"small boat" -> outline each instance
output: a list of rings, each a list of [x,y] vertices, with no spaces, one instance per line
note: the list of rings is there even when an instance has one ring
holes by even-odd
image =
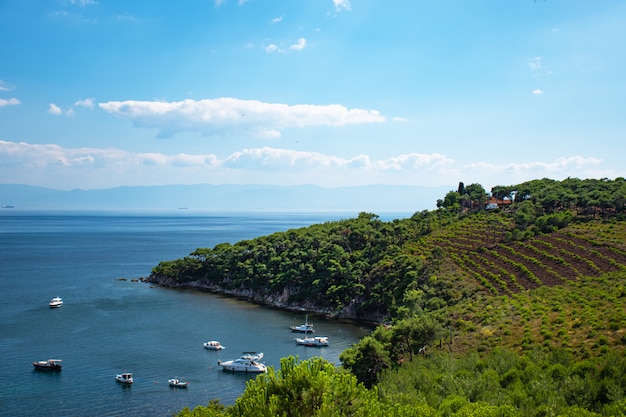
[[[263,373],[267,372],[267,368],[265,364],[258,362],[259,360],[263,358],[263,353],[249,352],[243,352],[243,355],[239,359],[224,361],[218,361],[218,365],[222,367],[224,370],[236,372],[255,373]]]
[[[61,297],[53,297],[49,303],[50,308],[58,308],[62,306],[63,305],[63,301]]]
[[[124,373],[116,375],[116,381],[126,384],[132,384],[133,382],[133,378],[132,373],[124,372]]]
[[[187,388],[189,384],[189,382],[179,380],[178,378],[168,379],[168,383],[170,387],[179,388]]]
[[[225,348],[219,341],[209,341],[204,343],[204,348],[211,350],[221,350]]]
[[[56,371],[61,370],[62,366],[61,362],[63,361],[59,359],[48,359],[48,360],[32,362],[33,366],[37,370]]]
[[[305,323],[301,325],[295,326],[290,326],[290,329],[294,332],[301,332],[308,333],[308,332],[312,333],[315,331],[313,327],[313,325],[308,323],[308,314],[306,317]]]
[[[296,344],[301,345],[313,347],[321,347],[328,346],[329,344],[328,337],[318,336],[316,337],[315,337],[296,338]]]

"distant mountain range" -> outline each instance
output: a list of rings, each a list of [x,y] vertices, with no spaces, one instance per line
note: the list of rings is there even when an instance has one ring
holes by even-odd
[[[26,185],[0,184],[0,204],[7,209],[98,210],[134,210],[138,209],[155,210],[184,209],[214,211],[254,211],[258,210],[279,211],[305,210],[326,211],[343,210],[359,212],[363,211],[377,213],[383,211],[412,212],[436,209],[436,199],[442,199],[453,187],[396,186],[380,185],[327,188],[310,185],[288,186],[248,185],[213,185],[207,184],[187,185],[139,186],[127,186],[105,189],[83,190],[77,189],[68,191]]]

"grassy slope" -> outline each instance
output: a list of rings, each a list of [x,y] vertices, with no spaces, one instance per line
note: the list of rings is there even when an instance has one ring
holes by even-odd
[[[436,231],[410,249],[416,256],[424,256],[436,247],[441,248],[444,254],[436,279],[448,280],[459,298],[457,304],[446,309],[444,315],[450,320],[452,331],[451,350],[461,353],[474,349],[481,351],[504,345],[518,349],[530,349],[540,345],[566,348],[579,357],[595,356],[602,349],[613,348],[623,351],[626,345],[626,222],[596,222],[576,223],[556,232],[520,242],[506,243],[505,236],[507,226],[503,216],[470,216],[463,220]]]

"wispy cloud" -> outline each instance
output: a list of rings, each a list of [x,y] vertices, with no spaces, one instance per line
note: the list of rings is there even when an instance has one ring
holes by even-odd
[[[226,0],[214,0],[214,4],[218,7],[222,6],[221,5],[226,3]],[[243,6],[248,0],[238,0],[237,2],[239,6]]]
[[[0,91],[4,91],[6,92],[14,90],[15,87],[13,85],[9,84],[2,80],[0,80]]]
[[[272,43],[268,45],[264,48],[266,52],[270,53],[279,52],[284,52],[284,50],[280,49],[278,46],[278,45]]]
[[[487,162],[480,162],[469,164],[463,167],[463,171],[469,175],[484,181],[488,178],[492,177],[503,177],[510,178],[510,183],[500,185],[510,185],[538,178],[544,178],[563,179],[568,177],[585,178],[595,178],[599,168],[603,163],[602,159],[593,157],[573,156],[568,157],[562,157],[552,161],[547,162],[537,161],[522,163],[495,164]],[[613,172],[605,176],[621,176],[623,173]]]
[[[178,154],[174,155],[152,152],[134,152],[111,148],[66,148],[52,144],[34,144],[0,141],[0,176],[19,174],[27,179],[22,183],[69,188],[96,188],[126,185],[143,185],[189,183],[189,178],[206,183],[212,178],[219,178],[219,183],[242,183],[254,178],[255,183],[277,185],[315,184],[322,186],[365,185],[373,183],[434,186],[457,184],[459,180],[480,183],[488,189],[495,185],[510,185],[537,178],[563,179],[568,177],[591,178],[625,176],[624,172],[602,172],[603,161],[597,158],[577,156],[564,157],[551,161],[499,164],[480,162],[464,165],[443,154],[410,153],[379,159],[363,154],[345,157],[305,151],[268,147],[248,148],[220,157],[214,154]],[[493,184],[494,178],[507,178],[507,184]],[[41,178],[46,178],[46,184],[41,184]]]
[[[75,113],[74,112],[73,108],[69,107],[65,110],[65,111],[55,104],[54,103],[50,103],[47,112],[52,115],[59,116],[64,115],[71,116]]]
[[[540,89],[534,89],[532,92],[533,95],[542,95],[543,93],[544,92]]]
[[[60,106],[55,103],[49,103],[49,106],[47,112],[52,115],[58,116],[65,115],[70,116],[74,115],[74,108],[78,107],[82,107],[92,109],[95,107],[95,98],[87,98],[85,99],[81,99],[74,102],[72,106],[68,106],[64,111]]]
[[[379,123],[386,122],[386,118],[376,110],[350,109],[338,104],[324,105],[309,105],[305,104],[293,105],[263,102],[255,100],[242,100],[234,98],[218,98],[201,100],[187,100],[176,102],[144,101],[115,101],[99,103],[99,107],[110,114],[130,120],[137,127],[159,129],[160,135],[166,137],[185,131],[197,132],[206,135],[221,135],[234,133],[260,137],[280,137],[280,130],[293,127],[302,128],[312,126],[329,126],[336,127],[353,124]]]
[[[49,114],[56,115],[60,115],[63,113],[60,107],[53,103],[50,103],[49,105],[48,112]]]
[[[270,43],[264,47],[264,50],[269,53],[284,53],[288,51],[284,48],[274,43]],[[288,49],[294,51],[300,51],[305,48],[307,44],[307,40],[304,38],[299,38],[296,43],[289,46]]]
[[[77,100],[74,104],[74,106],[79,107],[83,107],[91,109],[93,109],[95,105],[95,99],[93,98],[87,98],[85,99]]]
[[[137,20],[135,17],[127,12],[125,12],[118,14],[116,17],[117,20],[123,22],[133,22]]]
[[[537,71],[541,69],[542,63],[542,58],[540,57],[533,57],[535,58],[531,58],[528,62],[528,65],[531,71]]]
[[[16,98],[2,99],[0,97],[0,107],[4,107],[14,105],[18,105],[22,103],[17,99]]]
[[[16,98],[12,97],[13,98],[3,99],[5,98],[0,98],[0,108],[3,107],[19,105],[21,104],[20,100]],[[2,80],[0,80],[0,92],[6,92],[13,91],[16,87]]]
[[[445,172],[449,172],[453,161],[443,155],[408,154],[382,160],[374,160],[366,155],[358,155],[348,158],[319,153],[267,147],[244,149],[221,158],[213,154],[184,154],[170,155],[158,153],[141,153],[109,148],[65,148],[52,144],[34,144],[0,141],[0,175],[10,172],[23,171],[34,179],[40,178],[45,174],[47,185],[58,183],[62,188],[109,187],[128,185],[131,177],[134,185],[144,185],[170,183],[189,183],[189,178],[203,179],[210,178],[219,178],[221,183],[236,182],[252,178],[257,183],[280,185],[291,185],[315,183],[322,186],[365,185],[371,182],[373,178],[383,182],[399,178],[401,183],[409,183],[414,179],[433,172],[439,177]]]
[[[84,6],[90,5],[94,5],[98,4],[98,1],[96,0],[69,0],[69,3],[73,5]]]
[[[306,44],[307,42],[305,38],[300,38],[296,43],[290,46],[290,49],[299,51],[304,49],[306,46]]]
[[[351,9],[351,5],[349,0],[333,0],[334,7],[337,12],[342,11],[350,11]]]
[[[277,17],[276,17],[271,20],[272,25],[273,24],[276,24],[281,23],[284,17],[284,15],[281,16]]]

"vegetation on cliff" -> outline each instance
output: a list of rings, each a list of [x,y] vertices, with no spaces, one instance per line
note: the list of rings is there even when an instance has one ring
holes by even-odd
[[[271,300],[283,307],[304,308],[361,319],[383,319],[394,315],[395,309],[401,305],[405,290],[416,283],[425,268],[422,260],[402,250],[408,240],[414,241],[427,231],[421,214],[407,220],[381,221],[376,214],[362,213],[357,218],[314,225],[230,244],[223,243],[211,248],[200,248],[183,259],[159,263],[149,280],[173,286],[192,286],[239,294],[245,294],[259,302]]]
[[[489,195],[479,184],[463,185],[440,200],[436,211],[415,213],[412,218],[383,223],[375,214],[361,213],[358,217],[275,234],[252,240],[202,249],[181,260],[162,263],[153,270],[152,280],[177,285],[204,286],[263,295],[258,301],[280,299],[284,306],[301,306],[356,318],[380,320],[383,325],[341,355],[342,369],[319,368],[326,379],[344,381],[302,385],[303,376],[292,380],[293,373],[278,370],[282,392],[301,400],[317,393],[322,399],[311,402],[300,415],[368,415],[363,403],[388,415],[539,415],[626,415],[626,223],[625,219],[626,181],[620,178],[613,180],[536,180],[514,186],[495,186]],[[270,402],[277,382],[259,378],[253,391],[275,406],[272,415],[295,415],[286,404]],[[195,415],[247,415],[242,408],[213,405],[183,412]],[[347,369],[359,384],[354,390],[349,379],[342,379]],[[355,404],[350,408],[328,408],[332,402]],[[291,366],[311,370],[311,362]],[[252,394],[252,383],[242,398]]]

